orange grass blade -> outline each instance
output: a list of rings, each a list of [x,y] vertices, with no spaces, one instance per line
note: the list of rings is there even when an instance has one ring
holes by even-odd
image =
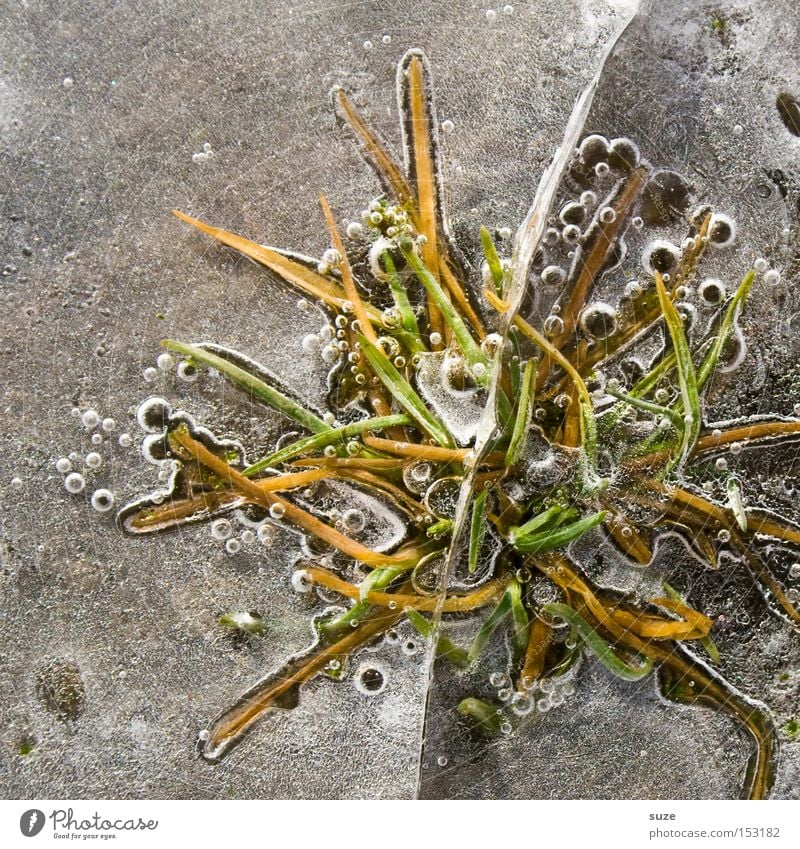
[[[413,565],[415,561],[413,557],[398,555],[387,555],[376,552],[352,540],[305,511],[277,495],[265,491],[255,482],[250,480],[215,455],[199,442],[191,437],[185,427],[180,427],[171,433],[172,438],[188,452],[195,460],[213,471],[222,478],[229,480],[231,484],[251,501],[268,509],[276,505],[280,505],[287,520],[351,557],[372,567]]]
[[[343,118],[359,140],[363,154],[382,182],[391,192],[400,204],[413,203],[414,194],[401,169],[376,134],[369,128],[343,90],[337,89],[335,96]]]

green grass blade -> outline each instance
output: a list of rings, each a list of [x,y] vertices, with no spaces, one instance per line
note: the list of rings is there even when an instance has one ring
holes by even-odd
[[[482,226],[480,229],[480,237],[484,253],[495,288],[499,297],[503,297],[505,273],[491,235],[486,227]]]
[[[673,346],[684,414],[680,451],[672,460],[668,468],[673,468],[688,456],[699,435],[701,426],[701,409],[698,382],[682,320],[665,287],[661,275],[656,270],[655,281],[660,305]]]
[[[412,353],[425,352],[426,348],[421,338],[417,319],[409,300],[406,290],[396,271],[396,267],[389,251],[384,251],[381,257],[381,262],[386,273],[392,296],[401,320],[401,325],[404,331],[404,338]]]
[[[337,428],[332,428],[326,432],[316,434],[296,441],[249,466],[242,472],[247,477],[258,474],[265,469],[307,453],[316,450],[348,440],[365,432],[378,431],[394,426],[410,424],[412,420],[405,413],[365,419]]]
[[[482,625],[469,648],[468,655],[469,662],[472,663],[480,654],[493,633],[503,620],[511,611],[511,598],[506,591],[498,604]]]
[[[198,346],[183,343],[170,339],[162,340],[163,347],[174,352],[182,354],[217,370],[225,377],[271,407],[314,433],[323,433],[331,430],[330,426],[296,402],[281,393],[241,367],[233,364],[221,357]]]
[[[392,566],[387,568],[376,569],[371,572],[363,579],[359,585],[359,597],[360,601],[365,601],[369,592],[385,589],[394,579],[408,570],[407,566]]]
[[[541,553],[566,546],[570,543],[601,523],[606,517],[606,512],[602,511],[567,525],[535,534],[523,536],[516,535],[511,544],[521,553]]]
[[[529,360],[526,364],[521,383],[521,388],[512,434],[506,454],[505,465],[510,468],[518,461],[524,445],[530,421],[532,396],[534,391],[535,369],[536,362]]]
[[[442,422],[430,412],[414,389],[380,349],[373,345],[363,335],[357,334],[361,350],[373,371],[397,401],[425,432],[431,436],[440,446],[454,448],[454,442]]]
[[[515,527],[511,529],[509,539],[513,545],[518,538],[530,536],[536,532],[551,527],[561,513],[567,511],[561,504],[554,504],[546,510],[538,514],[521,526]]]
[[[469,659],[466,651],[444,636],[440,636],[437,641],[436,651],[438,656],[451,662],[463,670],[469,666]],[[412,608],[407,608],[405,612],[411,625],[423,638],[428,639],[434,634],[434,623]]]
[[[520,584],[516,579],[512,579],[506,592],[509,597],[512,621],[512,640],[515,662],[519,661],[525,654],[528,642],[530,621],[522,600],[522,589]]]
[[[638,409],[668,418],[680,433],[684,426],[684,421],[680,414],[673,410],[637,397],[607,387],[606,392],[613,397],[626,403]]]
[[[470,527],[468,567],[470,573],[474,573],[477,569],[478,559],[486,528],[486,521],[485,506],[488,495],[488,490],[482,489],[475,497],[472,508]]]
[[[474,339],[469,329],[436,279],[410,245],[403,243],[400,248],[410,266],[448,323],[459,346],[473,370],[474,377],[480,385],[487,386],[491,379],[490,361]]]
[[[718,332],[712,345],[698,370],[697,381],[700,389],[705,385],[716,367],[725,345],[733,329],[737,317],[752,288],[755,278],[755,271],[751,270],[745,277],[731,300],[720,324]]]
[[[497,708],[475,697],[468,697],[461,701],[457,707],[458,712],[472,721],[484,734],[493,735],[500,733],[503,723],[502,715],[498,713]]]
[[[567,605],[559,603],[549,603],[542,608],[547,615],[561,618],[570,625],[586,645],[606,668],[616,676],[626,681],[637,681],[649,675],[652,670],[652,661],[648,658],[644,658],[643,663],[637,666],[631,666],[620,659],[610,647],[579,613]]]

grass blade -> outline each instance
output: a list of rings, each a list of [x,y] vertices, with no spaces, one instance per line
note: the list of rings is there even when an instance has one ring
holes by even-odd
[[[381,256],[381,262],[385,271],[394,303],[400,315],[401,325],[406,334],[405,338],[412,353],[425,352],[426,348],[421,338],[417,320],[406,291],[396,271],[396,267],[389,251],[385,251]]]
[[[486,387],[490,380],[490,362],[473,337],[466,324],[439,283],[420,257],[415,252],[409,238],[400,243],[400,249],[417,277],[423,285],[451,329],[463,353],[473,370],[473,375],[479,384]]]
[[[592,401],[585,383],[573,365],[561,352],[519,315],[515,315],[513,320],[518,329],[546,354],[563,368],[577,389],[581,415],[581,440],[583,449],[590,466],[590,473],[593,477],[596,465],[597,449],[597,431]],[[506,311],[508,305],[489,290],[484,290],[485,297],[497,311],[502,313]]]
[[[519,661],[525,654],[527,649],[529,632],[529,617],[522,601],[522,592],[520,582],[512,578],[506,592],[509,597],[512,622],[512,640],[515,662]]]
[[[469,659],[466,651],[444,636],[439,636],[436,646],[437,655],[448,660],[463,670],[469,666]],[[412,608],[406,608],[405,613],[411,625],[423,638],[428,639],[433,635],[435,628],[433,622]]]
[[[453,440],[442,422],[430,412],[418,395],[405,378],[378,347],[374,346],[362,334],[357,335],[362,351],[373,371],[397,401],[420,426],[427,433],[442,447],[454,448]]]
[[[718,363],[740,310],[747,298],[752,288],[755,278],[755,271],[751,270],[745,277],[733,297],[725,313],[714,341],[698,371],[697,378],[698,385],[701,389],[708,380]]]
[[[477,568],[478,558],[485,533],[486,527],[486,519],[485,506],[488,495],[488,489],[482,489],[476,496],[473,503],[470,526],[469,551],[469,572],[474,573]]]
[[[243,475],[250,477],[258,474],[266,468],[272,467],[306,453],[339,443],[366,432],[382,430],[390,427],[411,424],[411,419],[404,414],[396,414],[391,416],[368,418],[337,428],[331,428],[327,431],[301,439],[273,453],[251,465],[243,471]]]
[[[326,433],[332,428],[315,415],[244,369],[231,363],[225,359],[198,346],[183,343],[170,339],[162,340],[162,345],[167,349],[184,355],[214,368],[232,382],[249,392],[263,402],[314,433]]]
[[[490,233],[486,227],[482,226],[480,229],[480,237],[487,264],[496,290],[499,297],[503,297],[504,291],[504,280],[505,274],[498,254]]]
[[[652,661],[646,657],[641,665],[635,666],[628,665],[618,657],[610,647],[579,613],[569,606],[559,603],[551,603],[543,606],[543,611],[548,615],[561,618],[570,625],[586,645],[606,668],[616,676],[626,681],[638,681],[650,674],[652,670]]]
[[[560,504],[553,505],[518,527],[512,528],[509,537],[512,545],[521,537],[531,536],[537,531],[541,531],[547,528],[557,527],[566,520],[578,515],[578,511],[573,509],[567,509]]]
[[[493,633],[503,620],[511,611],[511,596],[505,591],[500,601],[489,616],[485,620],[474,639],[468,651],[468,659],[471,664],[480,654]]]
[[[458,713],[473,721],[482,732],[488,735],[494,735],[500,733],[503,723],[503,719],[497,708],[475,697],[468,697],[461,701],[457,708]]]
[[[535,364],[534,360],[529,360],[526,365],[522,379],[519,398],[513,430],[507,451],[505,463],[507,467],[513,466],[519,459],[525,440],[530,422],[531,406],[535,377]]]
[[[701,426],[701,414],[698,382],[682,320],[667,291],[660,273],[655,270],[654,277],[661,308],[672,343],[675,354],[677,371],[684,413],[681,444],[679,454],[673,458],[668,468],[670,469],[688,457],[699,435]]]
[[[605,510],[592,515],[562,527],[543,531],[539,533],[525,536],[516,536],[512,543],[517,550],[523,553],[540,553],[563,547],[567,545],[601,523],[607,515]]]

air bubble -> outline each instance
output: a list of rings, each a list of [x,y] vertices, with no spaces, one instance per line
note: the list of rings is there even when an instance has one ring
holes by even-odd
[[[144,381],[150,383],[155,381],[158,377],[158,370],[153,367],[148,367],[144,369],[142,374]]]
[[[781,277],[780,272],[775,269],[770,269],[764,273],[764,282],[769,285],[774,285],[780,282]]]
[[[107,512],[114,506],[115,500],[113,493],[109,490],[104,488],[96,489],[91,498],[91,505],[94,510],[98,512]]]
[[[677,265],[680,258],[680,250],[673,244],[664,240],[655,240],[647,246],[642,256],[642,264],[644,268],[648,273],[652,274],[656,271],[662,274],[670,273]]]
[[[554,286],[560,285],[564,280],[566,276],[566,273],[563,268],[555,265],[551,265],[544,268],[541,274],[542,281],[545,285]]]
[[[167,425],[170,416],[172,412],[172,407],[165,399],[159,396],[150,396],[141,403],[136,412],[136,416],[137,422],[142,431],[146,433],[160,433]]]
[[[508,683],[508,678],[506,674],[502,672],[494,672],[490,674],[489,679],[490,684],[495,688],[501,688],[505,687]]]
[[[162,371],[167,371],[173,368],[175,362],[173,356],[167,352],[163,352],[157,357],[156,364],[157,368]]]
[[[188,382],[193,382],[197,380],[198,374],[196,366],[188,360],[185,360],[180,362],[177,368],[177,375],[179,379]]]
[[[581,238],[581,231],[579,227],[575,225],[566,225],[562,231],[562,237],[565,242],[569,244],[574,244]]]
[[[68,458],[64,457],[57,460],[55,465],[58,472],[62,474],[67,474],[72,468],[72,463]]]
[[[80,493],[85,487],[85,479],[80,473],[72,472],[65,477],[64,484],[65,489],[72,494]]]
[[[443,133],[448,134],[452,133],[455,128],[454,122],[450,120],[443,120],[441,127]]]
[[[291,577],[291,585],[294,590],[299,593],[309,593],[313,587],[313,581],[307,571],[301,569],[294,572]]]
[[[615,309],[607,303],[601,302],[596,302],[587,306],[580,315],[580,326],[587,335],[597,339],[604,339],[613,334],[617,327],[617,314]]]
[[[599,217],[600,221],[604,223],[611,223],[615,221],[617,216],[616,211],[612,207],[606,206],[600,210]]]
[[[98,446],[103,443],[103,438],[102,434],[98,433],[93,433],[90,440],[93,445]]]
[[[736,229],[735,222],[728,216],[718,213],[714,213],[711,218],[708,229],[708,241],[711,246],[718,248],[723,248],[729,246],[734,242],[736,234]]]
[[[285,515],[286,509],[283,504],[278,502],[270,506],[269,511],[270,515],[273,519],[280,520]]]
[[[107,433],[113,432],[116,427],[116,422],[113,418],[107,417],[102,420],[101,425],[101,429]]]
[[[102,465],[103,462],[102,457],[98,452],[91,452],[86,455],[84,462],[87,468],[94,470],[99,469]]]
[[[387,677],[383,669],[373,665],[368,665],[360,668],[356,673],[354,681],[357,690],[366,695],[374,695],[379,693],[385,689]]]
[[[726,287],[720,280],[711,278],[702,282],[698,288],[698,292],[702,300],[711,305],[716,305],[722,302],[726,295]]]
[[[226,540],[232,536],[233,530],[232,524],[229,519],[222,518],[214,521],[210,527],[212,537],[217,540]]]
[[[89,409],[82,414],[81,419],[83,426],[88,429],[91,429],[97,426],[100,421],[100,417],[95,410]]]
[[[318,334],[308,334],[303,337],[301,344],[304,351],[311,354],[316,352],[320,349],[321,343]]]
[[[125,432],[120,435],[118,441],[119,445],[124,448],[132,447],[131,446],[133,443],[133,438],[129,433]]]
[[[355,509],[349,509],[344,512],[342,519],[345,528],[351,532],[357,532],[363,530],[366,523],[366,519],[362,511]]]
[[[437,763],[439,767],[443,767],[447,766],[448,762],[448,758],[445,756],[439,756],[437,759]]]
[[[579,203],[573,201],[565,205],[559,212],[559,220],[565,225],[580,225],[585,219],[587,214],[585,206]]]
[[[229,538],[225,544],[225,548],[228,554],[234,554],[238,553],[241,549],[241,543],[239,539],[235,538]]]
[[[547,335],[552,337],[560,335],[564,329],[564,323],[560,316],[551,313],[545,320],[543,324],[543,327]]]

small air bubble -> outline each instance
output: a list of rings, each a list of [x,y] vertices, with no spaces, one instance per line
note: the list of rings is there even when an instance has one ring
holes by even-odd
[[[196,366],[188,360],[184,360],[177,366],[177,375],[179,379],[188,382],[193,382],[197,380],[198,374]]]
[[[91,505],[94,510],[98,512],[108,512],[114,505],[115,499],[113,494],[110,490],[103,488],[95,490],[91,497]]]
[[[386,687],[386,675],[384,671],[376,666],[369,665],[361,668],[357,672],[354,679],[356,688],[362,693],[366,695],[374,695],[381,692]]]
[[[100,417],[96,411],[89,409],[82,414],[81,419],[83,426],[88,429],[91,429],[97,426],[100,421]]]
[[[231,522],[227,519],[222,518],[214,521],[211,525],[211,534],[214,539],[221,540],[227,540],[233,534],[233,527]]]
[[[120,435],[118,441],[119,445],[124,448],[132,447],[131,446],[133,443],[133,438],[129,433],[125,432]]]
[[[85,481],[82,475],[76,472],[72,472],[66,476],[64,483],[65,489],[72,494],[80,493],[85,487]]]
[[[58,472],[62,474],[66,474],[71,471],[72,467],[71,461],[68,458],[64,457],[57,460],[55,465]]]
[[[99,469],[102,465],[103,461],[101,455],[97,452],[91,452],[86,455],[84,463],[88,468],[94,470]]]
[[[310,592],[313,586],[313,582],[308,572],[304,570],[296,570],[291,577],[291,585],[294,590],[299,593],[306,593]]]
[[[174,367],[175,361],[171,354],[164,352],[157,357],[156,364],[158,369],[162,371],[167,371]]]
[[[286,510],[284,505],[280,503],[276,503],[271,505],[269,509],[270,516],[274,519],[279,520],[285,515]]]
[[[113,418],[107,417],[102,420],[101,425],[102,430],[108,433],[113,432],[116,427],[116,422]]]
[[[148,367],[144,369],[142,374],[144,381],[150,383],[155,381],[158,377],[158,370],[153,367]]]
[[[241,543],[239,539],[235,538],[232,538],[227,540],[225,544],[225,548],[228,554],[234,554],[238,553],[241,549]]]

